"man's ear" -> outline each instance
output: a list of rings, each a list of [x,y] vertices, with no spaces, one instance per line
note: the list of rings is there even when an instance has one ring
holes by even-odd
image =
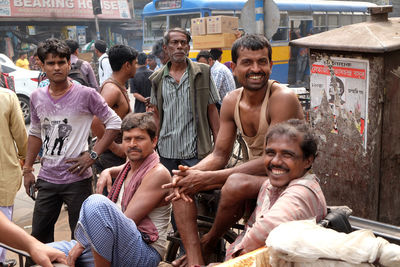
[[[155,136],[152,141],[152,145],[153,149],[155,149],[157,145],[158,140],[158,136]]]
[[[315,159],[316,158],[312,155],[304,159],[305,163],[305,169],[310,169]]]
[[[235,74],[236,65],[232,60],[230,67],[231,65],[232,72]]]

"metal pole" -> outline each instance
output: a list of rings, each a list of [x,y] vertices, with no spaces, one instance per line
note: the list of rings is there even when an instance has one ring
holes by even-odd
[[[264,35],[264,0],[255,0],[255,10],[256,28],[256,33],[259,34]]]
[[[98,16],[97,14],[94,15],[95,19],[95,23],[96,31],[97,40],[100,40],[100,33],[99,29]]]

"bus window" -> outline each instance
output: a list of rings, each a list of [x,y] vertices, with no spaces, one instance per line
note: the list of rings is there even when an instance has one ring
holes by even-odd
[[[287,13],[280,12],[280,22],[279,27],[277,31],[272,37],[272,41],[286,41],[288,40],[288,36],[289,24],[288,17]]]
[[[169,29],[175,28],[178,27],[183,29],[190,30],[191,24],[191,19],[200,17],[200,13],[194,13],[190,14],[185,14],[175,15],[171,15],[169,19]]]
[[[351,12],[342,12],[340,18],[340,25],[342,26],[349,25],[353,23],[352,20],[353,16]]]
[[[358,12],[354,12],[353,15],[353,23],[356,23],[365,22],[367,17],[366,17],[365,13]]]
[[[225,11],[221,10],[214,10],[216,11],[212,11],[212,16],[233,16],[238,17],[240,18],[239,14],[241,13],[238,12],[234,13],[236,12],[229,10]]]
[[[159,16],[155,17],[148,17],[144,19],[144,30],[143,43],[143,47],[147,49],[150,48],[150,50],[154,42],[162,38],[167,26],[167,17],[165,16]]]
[[[304,48],[294,47],[290,47],[290,56],[288,70],[287,83],[291,84],[295,84],[297,86],[304,86],[308,83],[309,77],[307,69],[308,63],[308,50]],[[300,38],[305,37],[312,33],[313,27],[312,23],[313,23],[312,17],[305,16],[301,17],[290,16],[290,40],[294,40]]]
[[[340,26],[339,23],[339,13],[328,13],[328,30],[336,28]]]
[[[327,26],[326,19],[327,16],[325,12],[315,12],[313,16],[313,34],[322,32],[327,30]]]

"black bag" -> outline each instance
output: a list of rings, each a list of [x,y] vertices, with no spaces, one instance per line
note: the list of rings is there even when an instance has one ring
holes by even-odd
[[[71,69],[68,75],[70,78],[77,81],[81,84],[85,86],[89,86],[89,83],[85,75],[84,76],[81,70],[81,67],[83,63],[83,61],[79,59],[78,60],[76,63],[71,64]]]
[[[0,71],[0,87],[6,88],[11,90],[15,92],[15,87],[14,78],[6,73],[1,73]]]
[[[350,214],[347,212],[346,207],[348,210],[348,207],[344,206],[343,207],[329,208],[328,206],[328,212],[325,218],[318,223],[324,227],[332,229],[339,232],[347,233],[347,234],[352,232],[352,228],[348,218]]]

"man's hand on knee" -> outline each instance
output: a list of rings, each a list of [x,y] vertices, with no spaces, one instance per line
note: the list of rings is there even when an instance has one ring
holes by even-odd
[[[96,186],[96,193],[98,194],[102,194],[105,186],[106,188],[107,186],[107,191],[109,192],[111,191],[112,183],[112,178],[109,169],[105,169],[100,173]]]
[[[75,246],[69,251],[67,259],[67,264],[70,266],[75,266],[75,263],[77,259],[82,253],[84,250],[84,248],[78,241]]]

